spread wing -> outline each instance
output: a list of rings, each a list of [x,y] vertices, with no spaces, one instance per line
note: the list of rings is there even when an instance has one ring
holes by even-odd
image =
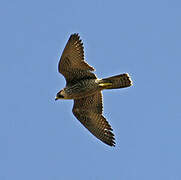
[[[103,142],[111,146],[115,146],[114,138],[114,134],[111,132],[112,130],[111,126],[109,124],[105,118],[102,114],[103,105],[102,104],[102,94],[101,92],[97,92],[97,93],[91,96],[86,97],[81,99],[76,99],[74,100],[73,113],[78,120],[95,136]]]
[[[82,43],[78,34],[72,34],[69,39],[65,47],[59,62],[58,69],[60,73],[64,76],[67,82],[67,83],[71,83],[73,81],[77,81],[80,79],[88,78],[91,79],[96,78],[95,74],[90,71],[93,71],[95,69],[89,65],[84,59],[84,54],[83,43]]]

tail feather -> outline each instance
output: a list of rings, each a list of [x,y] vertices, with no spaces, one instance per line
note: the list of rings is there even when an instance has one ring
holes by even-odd
[[[101,80],[99,85],[104,89],[112,89],[123,88],[128,87],[132,85],[132,82],[130,76],[126,73],[124,74],[122,74],[114,76],[107,78],[105,78]]]

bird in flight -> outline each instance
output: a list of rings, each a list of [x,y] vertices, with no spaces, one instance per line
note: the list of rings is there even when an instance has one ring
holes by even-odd
[[[115,140],[113,130],[110,125],[106,119],[103,115],[103,109],[102,90],[109,89],[116,89],[128,87],[132,85],[132,82],[129,75],[127,73],[101,79],[98,79],[96,75],[92,72],[95,69],[87,63],[84,58],[84,51],[83,44],[81,40],[79,35],[75,33],[71,35],[65,47],[59,62],[58,67],[58,71],[65,77],[66,81],[66,87],[59,91],[56,96],[55,100],[62,99],[73,99],[74,103],[72,111],[75,117],[95,136],[99,139],[106,144],[111,146],[115,146]]]

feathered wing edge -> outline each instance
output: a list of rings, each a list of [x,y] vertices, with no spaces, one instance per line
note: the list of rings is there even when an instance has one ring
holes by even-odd
[[[103,115],[102,114],[102,94],[103,93],[99,92],[95,94],[91,96],[90,96],[80,99],[74,100],[73,113],[78,120],[95,136],[99,139],[106,144],[111,146],[115,146],[115,140],[113,132],[112,134],[112,129],[110,125]]]

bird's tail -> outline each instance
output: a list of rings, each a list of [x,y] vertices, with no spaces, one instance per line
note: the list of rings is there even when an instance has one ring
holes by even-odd
[[[108,77],[110,78],[105,78],[100,80],[99,86],[103,88],[101,89],[115,89],[128,87],[132,85],[132,82],[130,77],[127,73],[125,74],[121,74],[116,76]]]

